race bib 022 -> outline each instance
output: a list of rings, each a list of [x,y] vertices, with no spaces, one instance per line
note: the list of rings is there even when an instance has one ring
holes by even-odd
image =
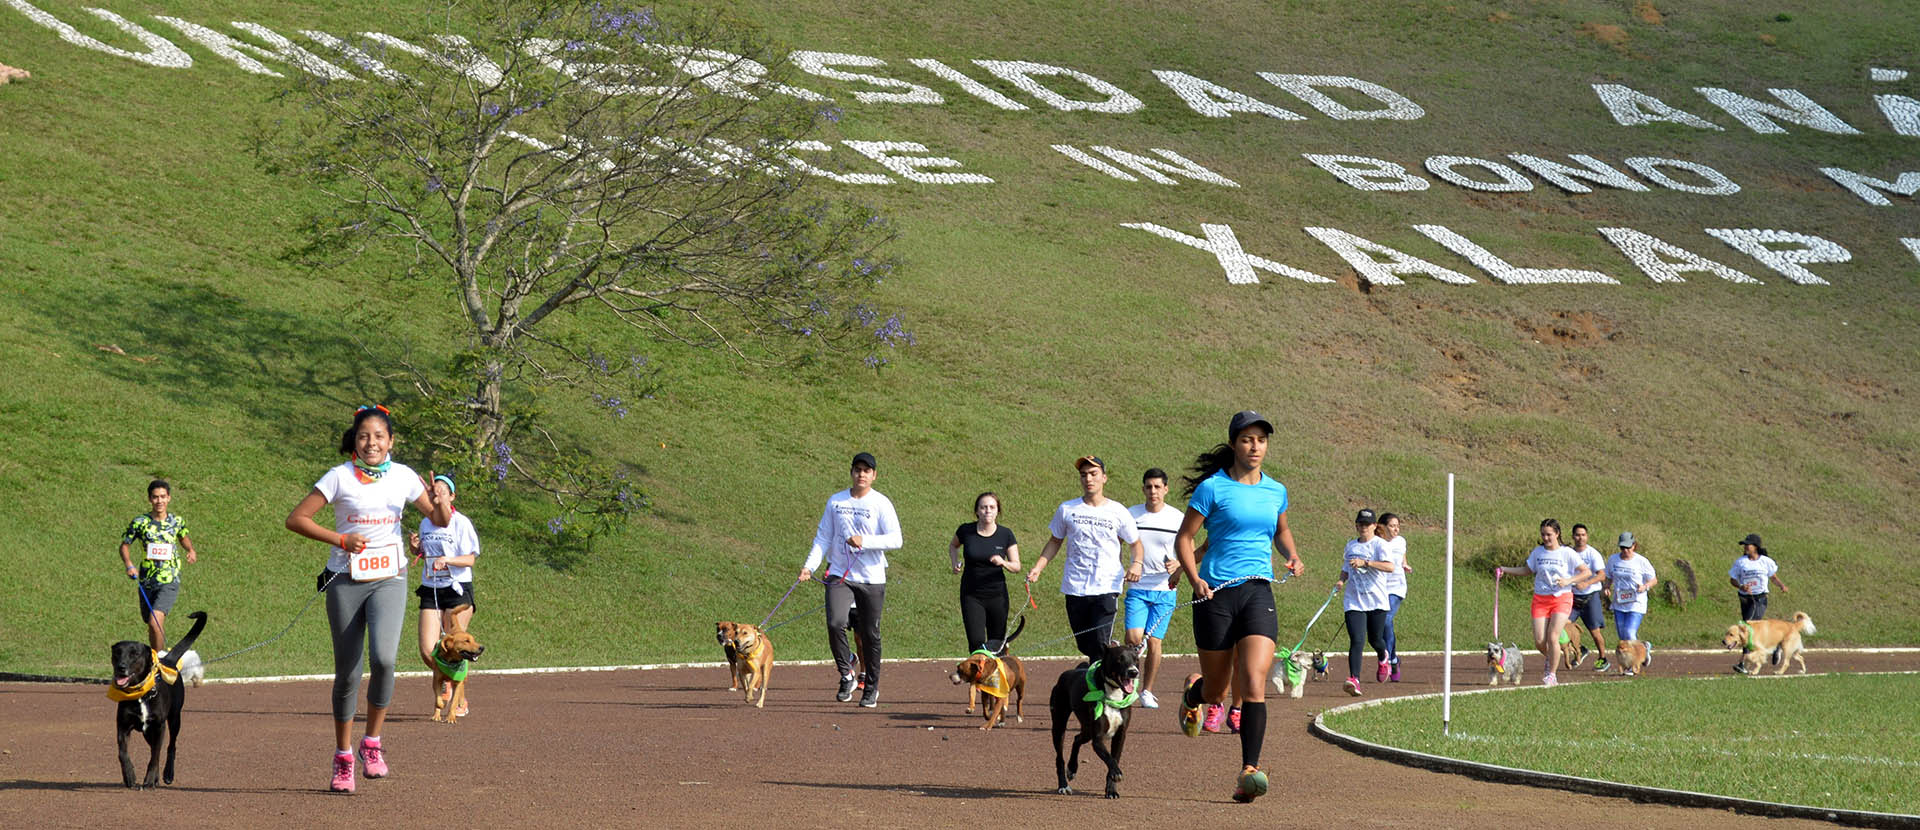
[[[374,581],[398,577],[403,563],[398,543],[391,543],[383,546],[370,546],[356,553],[351,554],[349,561],[351,578],[357,582]]]
[[[174,557],[174,546],[169,543],[149,543],[146,547],[146,559],[156,561],[171,561]]]

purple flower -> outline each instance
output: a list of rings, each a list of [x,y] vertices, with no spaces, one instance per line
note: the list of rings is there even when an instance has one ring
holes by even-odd
[[[565,530],[565,524],[562,517],[557,516],[550,519],[547,525],[549,532],[553,535],[558,536]]]
[[[481,110],[485,116],[495,116],[500,112],[500,108],[497,103],[489,102],[482,105]]]
[[[439,192],[444,186],[442,180],[436,175],[430,174],[427,179],[426,188],[428,192]]]
[[[839,107],[830,105],[820,109],[817,115],[831,122],[838,123],[845,112]]]
[[[491,467],[496,476],[496,481],[502,481],[507,477],[509,465],[512,459],[510,447],[504,442],[498,442],[494,447],[497,462]]]

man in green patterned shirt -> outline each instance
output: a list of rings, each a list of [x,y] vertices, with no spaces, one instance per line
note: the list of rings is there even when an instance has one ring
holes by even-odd
[[[197,553],[188,537],[188,528],[184,517],[169,513],[171,486],[164,480],[153,480],[148,487],[148,498],[153,511],[134,518],[124,533],[119,552],[129,578],[137,579],[141,593],[137,599],[140,616],[148,625],[150,646],[156,651],[165,650],[164,621],[178,596],[181,567],[176,548],[184,546],[186,562],[197,563]],[[134,560],[136,551],[141,557],[137,566]]]

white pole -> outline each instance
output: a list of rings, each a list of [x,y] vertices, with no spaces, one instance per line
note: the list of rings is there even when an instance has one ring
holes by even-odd
[[[1454,474],[1448,473],[1447,478],[1447,496],[1445,590],[1446,618],[1444,627],[1443,646],[1443,704],[1442,708],[1443,736],[1450,736],[1451,690],[1453,639],[1454,524]]]

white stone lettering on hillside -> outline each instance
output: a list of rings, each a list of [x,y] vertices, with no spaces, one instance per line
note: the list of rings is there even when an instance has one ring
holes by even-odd
[[[1184,72],[1175,70],[1154,70],[1152,74],[1183,100],[1195,113],[1212,118],[1229,118],[1233,112],[1261,113],[1280,120],[1306,120],[1304,116]]]
[[[1783,121],[1834,134],[1857,135],[1859,131],[1798,91],[1791,89],[1771,89],[1767,91],[1786,106],[1771,104],[1718,87],[1697,87],[1696,90],[1756,133],[1775,134],[1788,132],[1776,122]]]
[[[1869,69],[1869,79],[1876,82],[1893,82],[1903,80],[1908,77],[1908,71],[1899,69],[1873,67]]]
[[[1660,99],[1640,92],[1623,85],[1611,84],[1593,84],[1592,88],[1617,123],[1628,126],[1635,126],[1653,123],[1675,123],[1697,128],[1725,131],[1723,127],[1692,114],[1669,105]]]
[[[851,95],[859,103],[942,104],[945,98],[929,87],[897,79],[870,74],[849,72],[833,68],[839,66],[878,67],[887,66],[886,61],[875,57],[852,54],[802,50],[791,53],[788,60],[800,71],[834,80],[862,83],[906,92],[879,92],[868,90],[856,90]]]
[[[918,143],[909,142],[862,141],[847,140],[843,144],[881,164],[908,181],[930,184],[989,184],[995,181],[984,175],[969,173],[922,173],[923,168],[950,168],[963,166],[961,162],[950,158],[908,154],[923,154],[929,152],[928,148]]]
[[[881,174],[859,173],[839,173],[815,166],[793,155],[793,151],[822,152],[832,152],[832,146],[824,142],[815,140],[802,140],[788,143],[779,150],[778,158],[800,172],[822,177],[845,184],[891,184],[893,179]]]
[[[909,59],[909,63],[926,70],[943,79],[954,83],[967,93],[1003,110],[1016,111],[1026,110],[1028,107],[982,84],[936,59],[928,58]]]
[[[1117,114],[1137,112],[1145,106],[1141,100],[1112,84],[1085,72],[1067,67],[1024,61],[1009,61],[974,59],[974,63],[1056,109],[1063,111],[1086,111]],[[1062,77],[1074,79],[1098,95],[1106,96],[1104,100],[1086,101],[1070,98],[1040,83],[1036,77]]]
[[[1430,181],[1411,174],[1399,164],[1381,159],[1352,155],[1307,153],[1302,156],[1355,189],[1372,192],[1393,192],[1422,191],[1430,188]]]
[[[1597,229],[1637,266],[1645,274],[1656,283],[1683,283],[1682,273],[1710,273],[1735,283],[1760,284],[1760,281],[1730,267],[1698,255],[1635,229],[1623,227],[1605,227]]]
[[[1403,95],[1376,83],[1345,76],[1287,74],[1259,72],[1259,76],[1278,86],[1324,114],[1337,120],[1414,120],[1425,116],[1425,111],[1420,105]],[[1354,110],[1320,91],[1318,87],[1351,89],[1385,105],[1382,109]]]
[[[1438,155],[1427,158],[1423,165],[1438,178],[1461,187],[1484,192],[1525,192],[1535,189],[1532,180],[1513,168],[1495,161],[1471,157],[1444,155]],[[1461,167],[1477,167],[1486,170],[1499,178],[1499,182],[1489,182],[1469,177],[1457,170]]]
[[[295,45],[290,41],[257,24],[235,21],[230,25],[261,37],[275,48],[270,50],[239,40],[218,31],[175,17],[156,15],[157,19],[179,29],[184,35],[247,72],[275,77],[284,76],[253,57],[291,63],[302,70],[319,77],[340,80],[355,80],[354,76]]]
[[[441,45],[441,51],[434,52],[387,34],[376,32],[362,32],[362,36],[370,40],[470,78],[486,87],[498,86],[503,78],[503,71],[497,63],[474,48],[466,38],[458,35],[435,35],[435,40]]]
[[[1731,195],[1741,192],[1741,187],[1727,176],[1708,166],[1690,161],[1652,157],[1631,157],[1624,160],[1625,164],[1650,181],[1672,190],[1703,195]],[[1691,184],[1677,180],[1666,173],[1668,169],[1683,170],[1706,181],[1704,185]]]
[[[22,0],[4,0],[4,2],[38,24],[54,31],[63,40],[73,45],[162,68],[190,68],[193,62],[190,56],[173,43],[110,11],[97,8],[87,8],[89,13],[114,25],[124,32],[134,37],[146,48],[146,52],[135,52],[108,45],[81,32],[50,14]]]
[[[674,86],[643,86],[628,82],[635,79],[660,77],[660,71],[638,65],[589,63],[576,60],[575,56],[594,51],[610,51],[610,47],[598,43],[584,42],[576,44],[577,49],[569,50],[563,41],[547,38],[527,38],[521,49],[550,69],[576,79],[584,89],[595,94],[606,95],[671,96],[678,93]]]
[[[1229,284],[1256,284],[1260,281],[1253,271],[1260,270],[1308,283],[1327,284],[1335,281],[1314,273],[1249,254],[1242,248],[1230,226],[1222,224],[1201,224],[1205,238],[1194,237],[1153,223],[1122,223],[1122,227],[1142,230],[1213,254],[1226,273]]]
[[[389,83],[405,83],[409,79],[362,49],[328,33],[312,30],[300,30],[300,34],[315,42],[339,52],[348,60],[364,70]]]
[[[740,55],[710,48],[697,48],[683,45],[649,43],[644,46],[649,51],[665,56],[680,70],[716,92],[745,100],[758,100],[749,89],[766,84],[769,72],[765,65]],[[830,98],[817,92],[784,84],[777,83],[770,86],[773,91],[803,100],[815,102],[830,102]]]
[[[1206,168],[1171,150],[1151,147],[1149,151],[1167,160],[1166,161],[1133,153],[1102,145],[1094,145],[1092,149],[1133,170],[1148,179],[1161,184],[1177,184],[1176,180],[1162,173],[1181,176],[1198,181],[1228,187],[1240,187],[1237,183]]]
[[[1569,154],[1569,158],[1580,163],[1584,167],[1574,167],[1527,154],[1513,153],[1509,157],[1561,189],[1573,193],[1589,193],[1593,190],[1578,180],[1585,179],[1605,186],[1637,192],[1645,192],[1651,189],[1625,173],[1594,157],[1583,154]]]
[[[1900,241],[1916,259],[1916,261],[1920,261],[1920,238],[1901,238]]]
[[[1897,134],[1911,136],[1920,136],[1920,101],[1902,95],[1878,94],[1873,97],[1877,105],[1889,124]]]
[[[1830,283],[1801,266],[1805,264],[1850,262],[1853,256],[1845,247],[1822,237],[1774,229],[1709,229],[1704,231],[1797,283],[1804,285],[1826,285]],[[1782,250],[1771,247],[1778,244],[1795,244],[1798,248]]]
[[[1415,229],[1480,268],[1496,281],[1507,284],[1617,284],[1617,280],[1597,271],[1570,269],[1538,269],[1517,267],[1483,247],[1442,225],[1414,225]]]
[[[1063,144],[1050,145],[1052,149],[1084,165],[1121,181],[1138,182],[1138,178],[1094,156],[1071,145]]]
[[[1879,206],[1890,206],[1894,203],[1879,192],[1883,190],[1898,195],[1911,197],[1920,192],[1920,171],[1902,172],[1891,182],[1835,167],[1821,167],[1821,172],[1869,204]]]
[[[1475,284],[1473,279],[1458,272],[1336,228],[1324,227],[1306,227],[1306,231],[1348,262],[1365,280],[1378,285],[1404,285],[1395,275],[1423,274],[1444,282],[1461,285]],[[1374,255],[1385,257],[1385,261],[1378,259]]]

